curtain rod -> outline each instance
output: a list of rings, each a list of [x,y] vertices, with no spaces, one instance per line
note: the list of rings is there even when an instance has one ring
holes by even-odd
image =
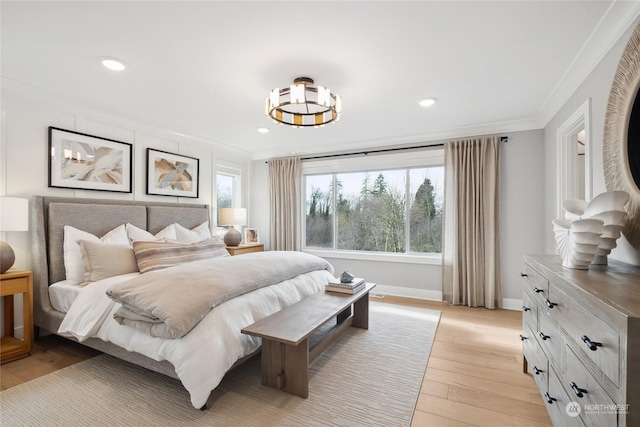
[[[393,148],[372,150],[356,152],[333,154],[314,156],[306,157],[302,157],[300,161],[309,160],[323,159],[330,158],[341,157],[359,155],[364,155],[397,151],[418,149],[422,148],[426,148],[443,147],[445,143],[440,143],[436,144],[430,144],[417,146],[403,147],[399,147]],[[499,141],[507,143],[509,138],[508,136],[501,136]],[[269,163],[266,160],[265,163]]]
[[[439,143],[435,144],[430,144],[417,146],[403,147],[399,147],[393,148],[372,150],[346,153],[324,155],[305,157],[303,157],[299,160],[312,160],[338,157],[358,155],[364,155],[389,152],[418,149],[425,148],[443,147],[445,143]],[[508,142],[508,136],[501,136],[500,139],[501,142]]]

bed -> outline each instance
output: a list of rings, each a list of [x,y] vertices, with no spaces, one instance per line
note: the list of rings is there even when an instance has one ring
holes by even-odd
[[[31,207],[31,224],[34,288],[34,324],[38,335],[40,329],[67,337],[103,352],[154,371],[179,379],[189,394],[192,405],[196,408],[204,407],[211,391],[219,384],[225,373],[257,352],[261,344],[259,339],[240,333],[242,328],[308,296],[322,290],[327,281],[332,278],[333,268],[328,264],[272,284],[261,286],[224,301],[208,311],[185,335],[172,338],[152,336],[149,332],[116,322],[114,315],[124,307],[106,294],[117,286],[125,286],[144,277],[148,281],[172,271],[192,269],[203,263],[214,264],[219,268],[234,264],[244,267],[250,263],[267,268],[268,256],[278,256],[277,252],[248,254],[235,257],[219,256],[212,260],[202,260],[147,273],[132,272],[98,280],[82,286],[67,281],[69,270],[65,270],[65,226],[100,237],[125,224],[156,235],[175,223],[187,230],[196,230],[211,219],[208,205],[105,200],[33,196]],[[234,279],[228,276],[229,280],[220,281],[234,284]]]

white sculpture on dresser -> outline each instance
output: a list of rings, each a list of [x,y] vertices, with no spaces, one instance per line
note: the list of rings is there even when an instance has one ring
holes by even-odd
[[[600,194],[588,202],[581,200],[567,200],[562,204],[565,211],[565,219],[553,221],[558,253],[562,258],[562,265],[569,268],[588,269],[589,264],[607,265],[607,255],[617,246],[616,241],[620,236],[620,232],[623,227],[626,216],[625,206],[630,198],[629,194],[623,191],[613,191]]]
[[[557,249],[558,254],[562,257],[562,265],[565,267],[579,269],[587,269],[590,264],[595,257],[600,243],[600,238],[602,231],[603,221],[596,219],[578,219],[574,220],[560,219],[553,220]]]

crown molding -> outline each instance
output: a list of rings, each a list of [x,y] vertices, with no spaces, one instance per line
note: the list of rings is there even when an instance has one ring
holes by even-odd
[[[538,122],[544,127],[550,122],[616,43],[625,32],[633,25],[640,15],[640,1],[624,1],[618,0],[611,3],[607,12],[600,21],[574,59],[571,64],[541,108],[536,117]]]

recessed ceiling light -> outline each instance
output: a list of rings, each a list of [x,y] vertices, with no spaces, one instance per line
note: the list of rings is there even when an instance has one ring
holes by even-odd
[[[256,130],[260,133],[268,133],[270,129],[262,127],[260,128],[259,128]]]
[[[126,68],[125,64],[121,61],[114,58],[108,57],[102,57],[101,60],[102,65],[107,68],[113,71],[122,71]]]
[[[423,107],[433,106],[432,105],[436,103],[436,98],[427,98],[419,102],[419,105]]]

